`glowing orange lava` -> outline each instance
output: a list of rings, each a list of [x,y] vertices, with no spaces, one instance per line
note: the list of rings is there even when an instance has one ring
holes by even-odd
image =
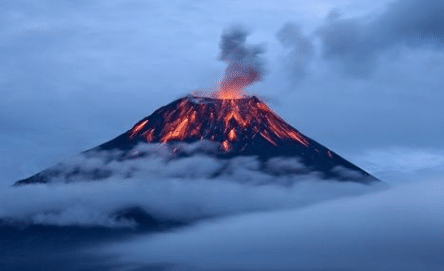
[[[256,139],[261,138],[268,142],[270,146],[277,147],[293,142],[306,147],[310,147],[310,141],[279,117],[264,103],[255,97],[244,96],[240,91],[234,92],[217,92],[224,97],[237,97],[228,99],[194,97],[181,99],[170,106],[162,108],[155,112],[156,117],[139,123],[130,130],[129,134],[130,140],[135,140],[139,136],[146,142],[153,142],[166,143],[177,141],[193,142],[199,140],[207,140],[219,142],[221,149],[227,152],[243,150]],[[332,157],[330,152],[327,156]]]
[[[250,78],[251,76],[243,74],[238,74],[238,72],[231,70],[229,66],[225,71],[224,77],[221,81],[218,90],[214,93],[213,93],[212,97],[218,99],[239,99],[244,98],[243,89],[252,83],[253,78]]]
[[[133,135],[136,135],[148,122],[148,120],[146,120],[141,123],[135,126],[132,131],[131,138],[135,136]]]
[[[230,146],[228,142],[228,141],[225,140],[222,144],[222,147],[224,151],[229,151],[230,150]]]
[[[244,97],[244,95],[241,89],[234,88],[231,88],[227,89],[221,89],[217,91],[216,92],[214,95],[215,98],[220,99],[240,99]]]
[[[160,141],[163,142],[167,142],[171,140],[172,139],[177,139],[184,138],[186,134],[186,130],[188,122],[188,118],[184,118],[186,119],[177,119],[180,120],[180,121],[178,125],[174,125],[176,126],[166,134]]]
[[[234,129],[231,129],[228,135],[228,136],[230,140],[230,141],[234,141],[236,137],[236,133],[235,133]]]

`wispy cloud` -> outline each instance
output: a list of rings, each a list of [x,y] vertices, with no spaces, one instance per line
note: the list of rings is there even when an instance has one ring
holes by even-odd
[[[301,28],[297,24],[289,22],[284,25],[277,33],[276,35],[281,44],[285,48],[286,52],[282,57],[282,63],[290,78],[296,82],[303,78],[306,74],[306,70],[314,55],[314,51],[315,49],[312,40],[301,33]]]

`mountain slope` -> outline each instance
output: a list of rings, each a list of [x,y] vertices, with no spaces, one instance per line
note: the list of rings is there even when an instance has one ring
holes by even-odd
[[[261,169],[270,174],[308,174],[312,172],[320,173],[322,178],[332,178],[340,180],[367,183],[378,180],[363,170],[349,162],[327,148],[296,130],[277,115],[264,103],[254,96],[237,99],[218,99],[202,97],[187,96],[160,108],[147,117],[136,123],[133,128],[118,137],[84,153],[102,152],[118,150],[124,153],[121,157],[126,157],[137,145],[156,143],[167,146],[173,151],[177,159],[189,155],[181,150],[185,144],[199,142],[209,142],[217,147],[206,151],[205,154],[222,159],[228,159],[240,156],[253,156],[258,158],[262,164]],[[274,171],[266,167],[267,161],[277,157],[292,157],[297,159],[304,167],[292,167],[278,171]],[[64,174],[63,170],[51,168],[26,179],[18,181],[15,185],[34,183],[44,183],[53,178]],[[76,172],[84,175],[86,179],[100,179],[107,178],[109,174],[105,171],[98,169],[91,172]]]

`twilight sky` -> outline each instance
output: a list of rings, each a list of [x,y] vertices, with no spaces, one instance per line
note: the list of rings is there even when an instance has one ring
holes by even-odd
[[[246,43],[264,46],[263,58],[266,73],[263,80],[245,91],[263,98],[271,107],[294,127],[381,178],[398,173],[411,174],[444,167],[444,93],[442,88],[444,80],[444,3],[440,0],[418,1],[358,0],[288,1],[282,0],[228,1],[129,1],[125,0],[57,1],[42,0],[38,1],[1,1],[0,9],[0,184],[6,185],[35,173],[65,158],[104,142],[122,133],[159,107],[198,89],[214,89],[220,79],[226,63],[218,60],[220,37],[224,29],[238,23],[251,32]]]
[[[0,247],[7,247],[0,260],[15,267],[22,265],[37,270],[78,270],[78,264],[89,264],[84,255],[114,266],[108,269],[91,268],[86,270],[270,270],[443,270],[444,238],[444,92],[444,0],[238,0],[212,1],[194,0],[144,1],[126,0],[30,1],[32,0],[0,1],[0,219],[9,218],[36,224],[117,227],[132,226],[131,221],[117,221],[113,212],[137,205],[155,217],[185,222],[213,217],[179,229],[157,233],[134,233],[134,238],[111,241],[100,237],[75,251],[61,237],[62,249],[32,237],[11,243],[7,232],[0,236]],[[223,166],[222,162],[201,155],[167,164],[162,156],[138,161],[104,164],[103,160],[75,155],[120,135],[158,108],[197,90],[215,90],[229,61],[220,52],[221,35],[233,25],[239,25],[248,31],[247,43],[264,50],[258,60],[264,73],[263,79],[244,91],[259,97],[295,128],[384,181],[380,188],[353,183],[321,182],[315,175],[292,179],[259,174],[257,161],[249,156],[228,161],[229,177],[209,180],[205,177]],[[67,159],[66,167],[82,165],[86,171],[98,167],[113,171],[113,176],[103,181],[8,187],[19,180]],[[277,166],[299,165],[289,158],[272,163]],[[27,243],[23,253],[13,248]],[[161,152],[154,144],[142,147]],[[74,264],[65,264],[66,258],[68,252]],[[287,188],[288,181],[296,184]]]

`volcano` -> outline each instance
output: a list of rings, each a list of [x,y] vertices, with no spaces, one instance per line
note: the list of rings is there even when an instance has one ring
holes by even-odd
[[[220,159],[230,159],[241,156],[251,156],[257,158],[261,164],[260,169],[267,174],[284,175],[303,175],[315,172],[323,179],[332,179],[340,181],[350,181],[368,184],[379,180],[363,170],[312,139],[304,135],[287,123],[275,113],[262,101],[254,96],[243,96],[239,98],[201,97],[189,95],[160,108],[134,125],[130,130],[107,142],[83,153],[87,156],[93,153],[119,151],[120,155],[117,159],[142,159],[148,154],[141,152],[135,151],[137,146],[144,145],[151,145],[162,146],[173,154],[175,160],[195,154],[183,151],[185,145],[200,142],[213,146],[196,152]],[[16,182],[15,185],[50,182],[54,178],[58,178],[63,175],[81,175],[86,179],[105,179],[112,173],[97,168],[86,173],[79,168],[66,172],[57,166],[43,171],[30,177]],[[266,166],[268,162],[277,157],[284,159],[295,158],[303,167],[290,167],[275,171]]]

